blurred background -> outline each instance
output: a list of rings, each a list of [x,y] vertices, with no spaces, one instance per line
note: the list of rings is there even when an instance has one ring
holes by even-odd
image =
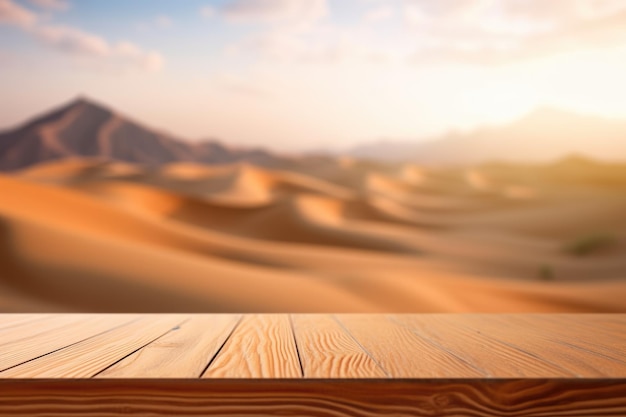
[[[0,0],[0,311],[207,312],[626,312],[626,149],[626,3],[621,0],[180,0]]]

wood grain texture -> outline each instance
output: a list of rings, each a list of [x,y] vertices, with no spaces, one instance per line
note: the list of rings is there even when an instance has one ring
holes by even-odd
[[[611,358],[621,364],[626,363],[626,322],[619,325],[610,322],[598,323],[594,320],[589,320],[567,316],[563,317],[550,315],[517,315],[506,317],[510,322],[520,326],[531,326],[535,329],[542,329],[545,335],[553,340]],[[578,333],[579,337],[571,338],[572,332]]]
[[[493,338],[489,332],[481,332],[460,324],[454,316],[443,314],[432,314],[428,315],[420,315],[392,316],[391,319],[406,326],[417,334],[421,335],[434,343],[442,349],[480,368],[489,376],[496,376],[500,378],[518,378],[522,377],[533,378],[575,377],[576,375],[568,370],[541,358],[536,352],[524,351]]]
[[[40,320],[29,321],[18,326],[2,330],[0,340],[0,371],[69,346],[128,322],[138,316],[118,315],[93,316],[89,315],[63,315],[59,316],[53,316]],[[5,377],[6,373],[0,372],[0,377]]]
[[[400,416],[586,416],[626,416],[626,315],[245,315],[241,317],[230,315],[66,315],[22,316],[0,317],[0,363],[10,367],[0,373],[0,416],[199,416],[294,415],[347,417]]]
[[[427,339],[420,336],[406,327],[380,315],[362,314],[336,316],[338,320],[372,358],[391,376],[397,378],[473,378],[486,376],[484,371],[470,363],[437,346]]]
[[[303,375],[307,378],[515,378],[523,377],[538,378],[626,378],[626,315],[469,315],[292,315],[247,315],[237,328],[234,315],[0,315],[0,377],[89,377],[87,370],[102,378],[195,378],[202,374],[206,378],[296,378]],[[175,330],[166,321],[173,318],[183,325]],[[79,375],[72,370],[81,368]]]
[[[83,340],[66,348],[58,350],[4,371],[0,373],[0,378],[89,378],[128,355],[165,334],[184,321],[180,315],[160,315],[155,317],[145,316],[137,320]],[[115,318],[106,317],[109,329]]]
[[[169,333],[129,356],[97,375],[98,378],[195,378],[199,377],[230,335],[241,316],[235,315],[195,315],[185,322],[176,330]]]
[[[605,380],[593,383],[585,380],[465,380],[448,381],[442,380],[348,380],[338,381],[297,379],[293,380],[93,380],[72,380],[0,380],[0,417],[39,416],[77,416],[110,417],[123,415],[144,416],[256,416],[264,415],[344,417],[406,416],[427,417],[440,416],[489,417],[576,416],[581,417],[626,416],[626,382]]]
[[[499,340],[553,364],[580,378],[624,378],[626,374],[626,357],[621,360],[578,347],[582,340],[588,341],[594,339],[599,340],[598,336],[581,327],[578,323],[583,318],[577,318],[573,315],[560,315],[561,326],[568,329],[566,333],[560,335],[542,325],[539,315],[523,322],[514,315],[490,315],[458,315],[456,322]],[[623,333],[626,327],[622,327],[621,331],[616,328],[616,337]],[[613,355],[618,355],[620,351],[613,351]]]
[[[16,327],[28,323],[32,321],[39,321],[51,316],[44,314],[5,314],[0,316],[0,331],[13,327]]]
[[[1,334],[0,345],[7,346],[12,344],[24,346],[36,338],[38,342],[45,339],[48,334],[72,324],[87,320],[89,318],[73,315],[61,315],[57,316],[52,316],[45,318],[40,321],[28,322],[13,326],[8,323],[8,327],[1,330]]]
[[[242,320],[215,359],[204,373],[203,378],[302,378],[300,363],[288,315],[246,315]]]
[[[385,372],[342,327],[333,317],[326,315],[293,315],[292,320],[295,337],[303,368],[305,378],[384,378],[389,377]]]

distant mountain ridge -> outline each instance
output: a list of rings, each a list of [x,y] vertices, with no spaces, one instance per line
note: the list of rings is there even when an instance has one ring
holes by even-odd
[[[69,157],[90,157],[116,160],[147,165],[159,165],[171,162],[185,161],[201,163],[226,163],[244,160],[261,164],[272,162],[279,157],[260,149],[232,149],[216,141],[189,142],[176,137],[144,126],[106,107],[85,98],[78,98],[70,103],[34,119],[13,130],[0,132],[0,170],[8,171],[20,169],[44,161]]]
[[[70,157],[82,157],[99,158],[155,166],[173,162],[190,162],[210,164],[239,162],[243,161],[266,167],[296,169],[307,163],[331,163],[336,157],[312,155],[297,157],[281,156],[260,148],[233,148],[216,141],[191,142],[145,126],[87,98],[79,98],[67,104],[40,116],[12,130],[0,132],[0,171],[18,170],[41,162]],[[469,133],[452,133],[426,142],[388,141],[360,145],[339,155],[382,162],[406,162],[429,165],[469,165],[492,161],[513,162],[547,162],[574,154],[605,160],[626,160],[626,120],[615,120],[552,109],[539,109],[520,119],[507,125],[482,128]]]
[[[361,158],[392,162],[411,162],[423,164],[473,164],[491,161],[518,162],[546,162],[565,157],[572,154],[580,154],[588,157],[607,160],[626,160],[626,120],[608,119],[596,116],[582,115],[561,110],[548,108],[543,108],[534,111],[522,118],[507,125],[481,128],[469,133],[451,133],[425,142],[395,141],[384,141],[361,145],[347,151],[344,155]]]

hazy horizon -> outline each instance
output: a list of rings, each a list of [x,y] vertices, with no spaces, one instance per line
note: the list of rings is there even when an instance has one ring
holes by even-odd
[[[4,96],[0,109],[0,127],[9,128],[82,94],[148,125],[189,140],[213,138],[235,145],[261,146],[284,151],[345,148],[382,139],[419,141],[452,131],[467,131],[481,126],[502,124],[519,118],[536,108],[551,107],[612,118],[626,118],[626,85],[620,80],[626,71],[626,5],[618,1],[581,1],[451,0],[432,2],[416,0],[327,1],[323,0],[240,0],[171,2],[161,1],[109,2],[56,0],[0,0],[0,86]]]
[[[0,126],[0,134],[9,132],[36,121],[50,113],[77,102],[84,101],[99,107],[104,108],[125,119],[136,123],[145,128],[166,134],[189,143],[210,142],[217,142],[229,147],[248,149],[258,148],[272,152],[302,154],[310,154],[349,155],[354,151],[386,145],[396,146],[427,144],[438,142],[453,137],[459,138],[465,135],[471,135],[489,129],[505,128],[511,125],[506,122],[487,124],[465,129],[454,129],[421,137],[381,137],[350,144],[323,146],[312,146],[299,149],[281,149],[260,141],[256,143],[242,144],[233,143],[227,138],[204,136],[197,138],[185,137],[175,132],[154,124],[147,120],[139,120],[132,115],[121,112],[117,109],[93,97],[84,94],[80,94],[74,97],[47,109],[39,110],[17,123],[7,126]],[[551,107],[536,107],[512,122],[516,123],[534,117],[550,118],[559,113],[574,120],[581,117],[599,117],[592,114],[579,113]],[[573,148],[571,151],[554,158],[559,159],[568,155],[587,154]],[[622,121],[626,122],[626,118],[604,117],[608,121]],[[618,155],[618,161],[623,159]]]

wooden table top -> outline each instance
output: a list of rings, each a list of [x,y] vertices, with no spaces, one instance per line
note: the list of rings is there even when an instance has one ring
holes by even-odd
[[[257,416],[261,415],[345,417],[400,416],[524,416],[626,416],[626,315],[202,315],[176,314],[154,315],[44,315],[0,315],[0,417],[37,416],[91,416],[95,417],[138,416]]]
[[[18,314],[0,316],[0,379],[169,379],[269,379],[398,380],[586,379],[591,380],[626,379],[626,315],[444,315],[308,315],[290,314],[220,315],[182,314],[138,315],[134,314],[106,315],[87,314],[55,315]]]

